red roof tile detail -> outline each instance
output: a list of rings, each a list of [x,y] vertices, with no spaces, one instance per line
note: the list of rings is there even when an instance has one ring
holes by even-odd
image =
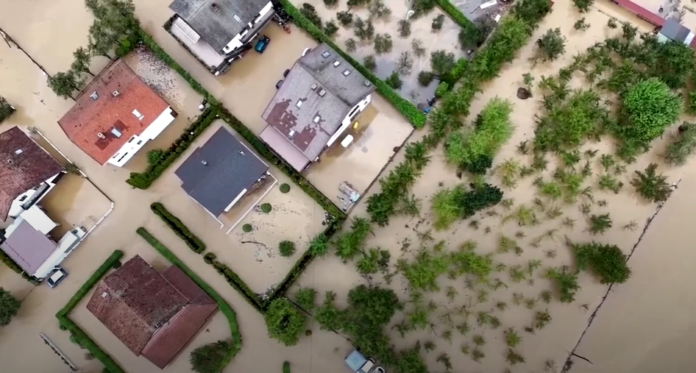
[[[85,88],[75,104],[58,122],[65,133],[76,145],[96,161],[103,165],[133,136],[141,134],[157,117],[170,106],[132,71],[123,60],[118,60],[106,68]],[[122,135],[118,138],[111,130],[116,128]],[[134,110],[141,114],[141,119],[137,118],[134,114]],[[91,97],[96,92],[96,100]]]
[[[155,332],[186,305],[186,301],[183,296],[140,257],[136,256],[124,264],[116,271],[106,276],[100,284],[87,305],[87,309],[99,320],[136,355],[140,354],[142,350]]]
[[[167,366],[174,358],[194,337],[198,332],[206,323],[217,307],[214,303],[213,305],[188,305],[173,317],[169,321],[166,325],[156,332],[142,351],[143,356],[161,369]]]
[[[0,134],[0,220],[6,220],[13,201],[21,194],[37,187],[46,180],[62,171],[62,166],[18,127],[13,127]]]
[[[217,304],[178,267],[172,266],[160,275],[139,256],[135,256],[116,271],[106,276],[98,286],[86,307],[137,356],[141,354],[162,370],[183,349],[204,325],[217,308]]]

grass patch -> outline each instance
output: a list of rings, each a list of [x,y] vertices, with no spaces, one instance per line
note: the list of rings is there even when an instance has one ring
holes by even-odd
[[[136,230],[137,234],[141,236],[147,242],[159,253],[173,264],[179,268],[213,299],[217,304],[219,309],[228,320],[228,324],[232,338],[232,343],[229,345],[230,349],[219,363],[219,370],[222,371],[243,346],[235,312],[223,298],[196,274],[192,271],[177,257],[166,247],[162,244],[144,228],[141,227]]]

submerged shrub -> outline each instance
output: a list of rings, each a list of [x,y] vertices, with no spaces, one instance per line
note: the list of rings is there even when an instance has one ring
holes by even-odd
[[[627,264],[627,256],[615,245],[606,245],[593,242],[585,244],[571,244],[579,270],[591,270],[599,277],[602,284],[623,283],[630,277],[631,271]]]

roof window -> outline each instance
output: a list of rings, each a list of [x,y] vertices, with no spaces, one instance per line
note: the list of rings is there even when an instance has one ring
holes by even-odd
[[[302,105],[303,101],[300,99],[296,102],[295,106],[298,108],[300,108]]]
[[[324,97],[326,94],[326,90],[322,88],[318,93],[318,94],[320,97]]]
[[[132,112],[133,115],[140,120],[142,120],[144,118],[144,114],[143,116],[137,109],[134,109]]]
[[[90,95],[90,98],[94,101],[96,101],[99,97],[98,93],[96,91],[94,92]]]
[[[21,149],[16,149],[14,153],[16,154],[14,155],[18,155],[22,154],[23,150]]]
[[[336,67],[338,67],[341,63],[341,62],[337,60],[333,62],[333,66]]]
[[[320,119],[321,121],[321,116],[317,114],[314,118],[313,121],[315,123],[319,123]]]
[[[351,71],[347,69],[343,71],[343,75],[346,76],[350,75],[351,73]]]
[[[322,57],[326,59],[327,58],[332,54],[328,51],[324,51],[321,55],[322,55]]]
[[[113,127],[112,127],[110,131],[116,138],[120,138],[122,134],[117,128]]]

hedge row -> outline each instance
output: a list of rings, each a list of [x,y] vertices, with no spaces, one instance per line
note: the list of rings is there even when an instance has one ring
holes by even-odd
[[[188,148],[195,139],[216,119],[217,113],[217,106],[209,106],[202,114],[183,131],[181,135],[168,149],[164,150],[162,155],[156,163],[148,165],[147,169],[143,173],[132,172],[126,182],[132,186],[141,189],[148,189],[154,181],[161,176],[163,172],[181,156]]]
[[[437,4],[442,10],[445,13],[459,26],[464,30],[468,30],[469,34],[473,34],[477,32],[476,27],[461,11],[448,0],[434,0]]]
[[[95,271],[80,288],[67,303],[56,315],[60,325],[66,330],[71,333],[80,345],[86,349],[96,358],[101,362],[110,373],[125,373],[123,369],[105,352],[75,323],[67,316],[77,305],[101,279],[123,256],[123,252],[119,250],[115,250]]]
[[[223,276],[228,283],[253,307],[259,312],[263,313],[263,305],[257,294],[253,292],[243,280],[229,267],[225,264],[217,260],[213,260],[210,264],[214,267],[219,274]]]
[[[165,258],[178,267],[202,289],[217,303],[219,309],[228,320],[228,324],[232,338],[231,349],[220,362],[220,366],[218,371],[222,371],[225,367],[238,352],[242,346],[242,340],[235,312],[224,299],[195,273],[188,268],[185,264],[143,227],[139,227],[136,231],[140,236]]]
[[[304,252],[301,258],[297,261],[293,267],[265,301],[263,305],[264,312],[268,305],[276,298],[284,296],[289,289],[316,257],[309,249]],[[321,233],[329,240],[334,234],[340,230],[345,218],[341,218],[330,222],[326,229]]]
[[[403,115],[409,120],[414,127],[421,128],[425,126],[426,118],[425,114],[409,101],[405,99],[380,79],[336,45],[329,36],[311,22],[288,0],[279,0],[287,14],[291,16],[295,24],[307,32],[318,41],[325,43],[335,50],[338,53],[364,76],[374,84],[376,90],[390,102]]]
[[[163,204],[159,202],[151,203],[151,210],[164,221],[167,226],[174,231],[176,235],[180,237],[192,251],[199,254],[205,251],[206,247],[205,243],[188,229],[189,228],[178,218],[166,209]]]
[[[116,362],[113,358],[99,347],[79,326],[67,317],[59,317],[59,322],[65,330],[71,333],[79,344],[79,345],[88,350],[91,355],[92,355],[103,364],[106,370],[110,373],[126,373]]]
[[[66,317],[88,293],[101,279],[124,255],[121,250],[115,250],[95,271],[80,288],[67,303],[56,315],[56,317]]]

